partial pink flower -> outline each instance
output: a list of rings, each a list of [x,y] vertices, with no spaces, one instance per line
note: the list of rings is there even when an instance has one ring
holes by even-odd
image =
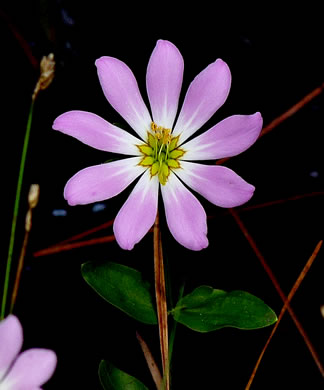
[[[57,360],[56,355],[53,351],[45,349],[36,348],[27,350],[19,354],[22,347],[23,341],[23,332],[22,327],[18,319],[14,315],[10,315],[0,322],[0,390],[41,390],[40,386],[47,382],[53,374],[56,367]]]
[[[111,198],[122,191],[137,178],[139,179],[128,199],[117,215],[114,224],[115,237],[121,247],[129,250],[144,237],[153,224],[157,213],[159,193],[161,191],[168,226],[175,239],[184,246],[192,250],[200,250],[208,246],[206,215],[201,204],[187,186],[219,207],[235,207],[247,202],[253,195],[254,187],[228,168],[215,165],[199,164],[192,161],[203,160],[213,160],[236,155],[248,149],[257,139],[262,127],[262,118],[259,112],[252,115],[235,115],[227,118],[195,138],[191,138],[213,115],[226,101],[231,85],[231,73],[226,63],[219,59],[205,68],[190,84],[177,118],[179,99],[183,78],[184,63],[181,53],[171,42],[159,40],[149,60],[146,77],[146,87],[151,111],[146,107],[133,73],[125,63],[113,57],[101,57],[96,62],[99,80],[107,100],[136,133],[138,138],[91,113],[82,111],[68,111],[54,120],[53,128],[71,136],[97,149],[130,156],[120,160],[83,169],[70,179],[66,185],[63,195],[70,205],[86,204]]]

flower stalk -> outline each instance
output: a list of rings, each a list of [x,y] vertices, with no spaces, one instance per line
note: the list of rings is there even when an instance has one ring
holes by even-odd
[[[168,332],[168,317],[166,297],[165,279],[162,246],[161,235],[159,221],[159,213],[157,213],[153,229],[154,251],[154,263],[155,285],[156,300],[157,308],[159,331],[160,345],[162,362],[163,372],[163,379],[162,390],[169,390],[170,386],[169,373],[169,355]]]
[[[15,237],[19,208],[22,187],[24,172],[30,136],[34,105],[37,96],[40,90],[46,89],[51,83],[54,77],[54,73],[55,65],[54,56],[52,53],[43,57],[40,63],[40,75],[35,87],[32,97],[27,122],[23,146],[16,190],[13,215],[11,226],[11,229],[6,269],[0,316],[0,320],[5,318],[6,304],[9,286],[10,272],[11,268]]]
[[[20,165],[17,184],[13,215],[11,226],[11,229],[9,245],[7,261],[5,276],[4,286],[0,316],[0,320],[4,319],[5,315],[10,275],[15,238],[16,229],[18,216],[21,193],[24,172],[27,153],[30,135],[32,120],[35,99],[32,99],[28,117],[23,147]]]

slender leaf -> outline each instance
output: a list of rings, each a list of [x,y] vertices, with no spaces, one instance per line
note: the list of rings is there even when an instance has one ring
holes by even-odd
[[[200,286],[191,293],[181,298],[172,312],[174,319],[193,330],[201,332],[207,332],[219,329],[225,327],[232,327],[242,329],[256,329],[268,326],[276,322],[277,320],[276,314],[260,299],[244,291],[238,291],[226,292],[222,290],[218,290],[208,286]]]
[[[141,272],[126,266],[111,262],[95,262],[91,261],[82,265],[82,276],[86,281],[97,293],[111,304],[115,306],[137,320],[147,324],[157,324],[157,319],[150,291],[150,286],[148,282],[142,279]]]
[[[141,382],[135,378],[120,370],[107,361],[102,360],[99,366],[99,373],[98,371],[100,381],[102,385],[105,390],[148,390],[148,388]]]

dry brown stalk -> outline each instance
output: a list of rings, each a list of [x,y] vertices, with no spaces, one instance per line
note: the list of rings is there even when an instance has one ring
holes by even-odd
[[[138,332],[136,332],[137,341],[138,340],[142,350],[148,366],[152,376],[154,382],[158,390],[160,390],[162,386],[163,382],[161,374],[157,365],[150,350],[149,349],[147,343],[146,343]]]
[[[287,300],[287,298],[280,286],[278,281],[272,271],[261,252],[257,246],[256,243],[246,228],[238,214],[234,209],[230,209],[230,211],[235,220],[254,252],[261,264],[264,269],[268,275],[275,288],[283,302],[286,303],[287,301],[287,309],[290,315],[309,350],[315,362],[321,373],[323,373],[323,368],[319,360],[318,355],[307,334]]]
[[[168,333],[168,316],[166,298],[166,294],[164,270],[161,236],[159,221],[159,214],[157,214],[153,229],[154,255],[154,264],[155,286],[158,320],[159,328],[160,344],[163,372],[163,381],[164,387],[162,389],[169,390],[169,356]]]
[[[283,316],[287,310],[292,299],[300,285],[303,280],[308,272],[314,261],[322,245],[323,241],[321,240],[316,246],[313,252],[296,281],[287,298],[283,306],[277,321],[258,359],[251,376],[245,390],[249,390],[256,374],[258,368],[260,364],[266,350],[273,336],[276,331]],[[323,377],[324,375],[323,368],[317,356],[316,355],[316,359],[314,359]]]

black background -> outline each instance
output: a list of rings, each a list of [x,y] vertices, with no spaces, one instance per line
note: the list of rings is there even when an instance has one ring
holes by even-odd
[[[135,74],[145,100],[145,76],[147,63],[157,39],[168,39],[178,47],[184,57],[185,71],[182,97],[193,77],[218,57],[227,62],[232,72],[232,88],[227,101],[211,120],[212,125],[231,114],[250,114],[260,110],[266,125],[323,83],[323,31],[319,15],[321,11],[309,5],[299,10],[271,6],[237,8],[233,3],[227,10],[201,2],[192,6],[161,3],[144,6],[123,4],[118,6],[107,1],[76,2],[57,1],[2,2],[0,7],[2,124],[1,141],[2,206],[1,279],[4,272],[18,170],[31,95],[38,77],[38,70],[33,64],[28,52],[38,61],[52,51],[57,61],[55,79],[49,89],[41,93],[36,103],[25,175],[14,259],[15,266],[23,233],[23,222],[29,185],[36,181],[41,187],[40,202],[34,214],[33,226],[15,313],[23,323],[25,335],[24,348],[43,347],[54,349],[58,356],[57,371],[43,389],[101,389],[96,372],[100,359],[107,359],[144,382],[150,389],[154,387],[135,337],[135,330],[139,330],[159,360],[158,333],[155,327],[140,325],[99,298],[84,282],[80,273],[81,263],[94,259],[108,259],[137,268],[151,281],[153,276],[152,237],[150,233],[130,252],[122,251],[115,242],[37,258],[32,253],[114,218],[130,190],[107,202],[103,211],[94,213],[91,206],[68,207],[62,195],[65,183],[78,170],[107,160],[107,154],[92,149],[69,137],[51,130],[52,121],[60,114],[73,108],[91,111],[114,123],[122,120],[103,97],[93,61],[103,55],[115,56],[128,64]],[[257,188],[255,194],[247,206],[323,191],[323,95],[319,96],[260,140],[245,153],[230,160],[225,164]],[[260,297],[279,314],[282,303],[272,284],[231,215],[200,198],[208,213],[209,247],[198,253],[183,249],[163,228],[163,237],[176,291],[182,277],[186,277],[186,294],[202,283],[226,290],[242,289]],[[225,329],[207,334],[197,334],[180,325],[176,335],[172,376],[174,389],[243,389],[271,330],[244,331]],[[323,239],[323,194],[250,210],[241,209],[241,217],[278,280],[284,292],[288,293],[318,241]],[[322,378],[302,338],[286,313],[263,359],[252,388],[321,389]],[[319,310],[323,303],[323,253],[321,252],[293,300],[292,306],[323,361],[323,320]],[[66,210],[66,216],[54,217],[53,210]],[[112,234],[109,229],[99,234]],[[19,35],[27,45],[19,41]]]

